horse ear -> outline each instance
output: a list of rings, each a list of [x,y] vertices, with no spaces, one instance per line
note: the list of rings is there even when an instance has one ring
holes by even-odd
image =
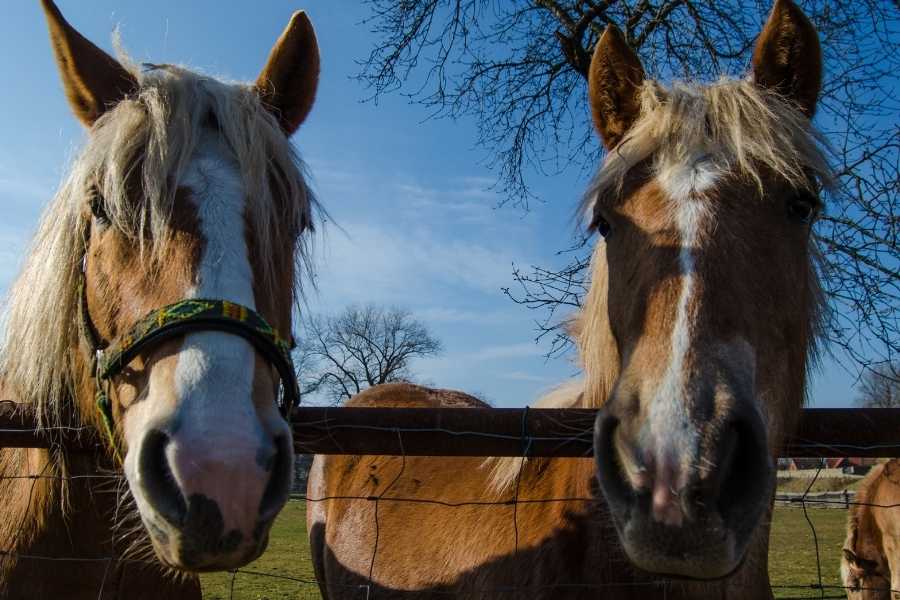
[[[256,87],[263,103],[277,118],[286,135],[292,135],[306,118],[313,104],[318,83],[319,69],[319,52],[314,29],[309,19],[302,10],[294,13],[288,25],[272,49],[267,62],[256,82]]]
[[[138,88],[137,80],[117,61],[84,37],[68,23],[52,0],[42,0],[42,6],[47,20],[51,42],[67,98],[77,118],[85,125],[89,127],[112,106],[119,102]]]
[[[612,149],[618,144],[639,115],[640,107],[640,89],[645,77],[640,60],[629,46],[618,28],[610,23],[596,45],[589,69],[589,96],[594,124],[607,149]]]
[[[784,97],[796,103],[807,116],[813,117],[821,85],[822,69],[822,55],[817,32],[803,12],[790,0],[776,0],[767,22],[756,43],[752,61],[752,70],[755,82],[759,85],[775,91]]]

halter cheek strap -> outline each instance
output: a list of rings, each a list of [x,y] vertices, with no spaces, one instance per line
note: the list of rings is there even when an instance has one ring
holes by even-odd
[[[282,416],[289,421],[292,407],[299,402],[300,394],[291,354],[291,345],[259,314],[250,308],[226,300],[204,299],[186,299],[152,311],[138,322],[127,334],[108,345],[103,344],[88,312],[84,275],[79,284],[80,331],[91,352],[90,362],[92,375],[96,385],[96,404],[103,421],[106,433],[117,460],[121,460],[114,437],[112,406],[108,392],[111,381],[140,353],[168,339],[198,331],[219,331],[239,336],[248,341],[279,373],[283,392],[279,407]]]

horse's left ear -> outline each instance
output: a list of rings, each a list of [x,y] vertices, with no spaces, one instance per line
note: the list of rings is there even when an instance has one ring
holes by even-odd
[[[288,25],[272,49],[267,62],[257,80],[255,85],[263,103],[276,117],[286,135],[292,135],[306,118],[312,107],[318,83],[319,69],[319,52],[314,29],[309,19],[302,10],[294,13]]]
[[[821,48],[816,30],[803,12],[790,0],[776,0],[767,22],[756,43],[752,63],[753,78],[758,85],[774,90],[787,99],[795,102],[807,116],[813,117],[821,85],[822,69]]]
[[[82,123],[89,127],[106,111],[138,88],[137,80],[117,61],[84,37],[68,23],[52,0],[42,0],[42,6],[47,20],[51,42],[66,94],[73,111]]]

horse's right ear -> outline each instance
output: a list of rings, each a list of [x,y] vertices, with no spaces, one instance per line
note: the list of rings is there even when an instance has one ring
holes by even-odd
[[[256,88],[264,105],[275,115],[286,135],[292,135],[306,118],[313,105],[319,77],[319,51],[313,26],[304,12],[300,11],[294,13],[288,25],[272,49],[267,62],[256,82]]]
[[[596,45],[591,62],[589,73],[589,96],[594,124],[607,149],[612,149],[618,144],[639,115],[640,107],[640,90],[645,77],[639,58],[629,46],[623,35],[616,26],[609,24]]]
[[[42,0],[42,6],[47,20],[51,42],[67,98],[77,118],[85,125],[89,127],[106,111],[138,88],[137,80],[117,61],[84,37],[68,23],[52,0]]]
[[[776,0],[766,24],[756,43],[752,61],[752,71],[755,82],[760,86],[773,90],[794,103],[810,118],[814,113],[821,86],[822,70],[822,54],[817,32],[805,14],[790,0]]]

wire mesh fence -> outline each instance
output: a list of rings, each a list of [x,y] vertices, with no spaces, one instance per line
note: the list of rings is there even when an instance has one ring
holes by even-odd
[[[420,414],[403,426],[402,418],[388,425],[359,424],[357,417],[332,410],[323,420],[321,413],[295,427],[295,432],[307,436],[297,444],[326,446],[333,453],[346,451],[361,443],[367,444],[366,453],[401,457],[400,473],[376,494],[308,497],[302,491],[294,495],[273,528],[268,551],[258,561],[236,571],[203,575],[201,579],[204,599],[321,598],[311,561],[305,522],[306,505],[337,499],[373,505],[373,521],[366,525],[376,531],[367,573],[360,573],[359,583],[341,586],[341,598],[397,597],[379,585],[375,566],[379,556],[379,507],[391,503],[429,504],[451,513],[457,509],[502,510],[508,512],[514,553],[520,552],[520,509],[537,504],[596,502],[592,497],[529,498],[520,487],[520,476],[507,496],[498,498],[487,495],[461,499],[411,497],[392,491],[393,484],[403,476],[407,457],[419,455],[480,455],[483,450],[468,443],[480,438],[498,454],[514,454],[511,448],[518,447],[518,456],[585,456],[589,451],[590,427],[583,427],[589,414],[555,415],[541,426],[542,411],[518,411],[518,431],[483,431],[469,423],[450,422],[442,415],[438,423],[422,423]],[[769,559],[771,586],[776,599],[848,597],[838,567],[846,531],[847,511],[854,507],[896,512],[900,519],[900,503],[863,502],[855,495],[860,476],[835,476],[834,469],[821,461],[805,471],[781,478],[773,514]],[[428,597],[504,598],[587,597],[606,591],[605,597],[616,597],[615,590],[640,589],[641,597],[678,597],[681,583],[663,579],[627,580],[619,581],[562,581],[549,585],[498,586],[467,589],[429,589]],[[856,456],[900,455],[900,434],[889,433],[890,423],[896,423],[900,410],[877,415],[883,430],[869,431],[870,444],[857,428],[853,438],[842,443],[833,429],[826,435],[819,435],[811,425],[792,441],[794,448],[807,448],[806,455],[840,456],[851,446]],[[115,591],[117,570],[124,564],[155,565],[154,558],[131,558],[124,554],[97,556],[23,554],[0,549],[0,569],[7,558],[46,563],[50,574],[55,563],[79,563],[104,572],[97,586],[96,598],[127,598]],[[30,481],[29,499],[38,481],[64,479],[118,494],[128,494],[124,479],[120,473],[75,474],[67,476],[41,471],[4,477]],[[27,435],[47,436],[46,430],[39,432],[24,419],[17,425],[0,422],[0,446],[28,447]],[[83,439],[83,431],[51,431],[58,436],[78,435],[82,449],[94,448],[91,441]],[[851,427],[862,418],[872,419],[872,415],[856,415],[847,419]],[[431,436],[432,446],[422,441],[407,443],[416,436]],[[381,447],[372,447],[372,432],[382,436]],[[457,445],[447,448],[448,440],[456,440]]]
[[[777,506],[773,518],[769,568],[773,592],[776,598],[784,600],[804,598],[846,598],[847,589],[840,578],[839,563],[844,540],[848,507],[855,506],[896,510],[900,508],[899,504],[860,503],[852,500],[852,492],[841,494],[841,498],[823,498],[810,491],[819,483],[829,483],[819,478],[824,467],[819,467],[803,480],[799,480],[807,489]],[[514,508],[530,501],[514,498],[496,502],[476,499],[466,502],[449,502],[438,499],[413,499],[390,495],[387,489],[376,497],[371,496],[339,497],[343,500],[372,503],[401,502],[425,502],[450,509],[474,506],[512,511],[510,519],[515,522]],[[649,596],[654,591],[658,597],[666,597],[667,587],[671,594],[672,582],[661,580],[646,582],[567,582],[554,584],[555,597],[574,597],[580,592],[642,587]],[[265,582],[255,581],[229,591],[230,595],[208,596],[214,598],[297,598],[319,597],[314,578],[291,577],[294,587],[280,586],[261,595],[253,595],[254,586],[264,586]],[[539,590],[532,586],[517,588],[508,586],[455,591],[429,590],[428,597],[513,598],[535,598],[538,591],[546,592],[547,585]],[[377,579],[371,582],[346,589],[346,598],[379,597]],[[247,570],[246,575],[264,579],[271,574],[255,570]],[[569,502],[578,498],[550,498],[541,503]],[[317,502],[332,499],[298,497],[297,502]],[[372,565],[377,561],[377,543],[371,555]],[[823,510],[825,505],[841,510]],[[519,534],[515,527],[513,536]]]

